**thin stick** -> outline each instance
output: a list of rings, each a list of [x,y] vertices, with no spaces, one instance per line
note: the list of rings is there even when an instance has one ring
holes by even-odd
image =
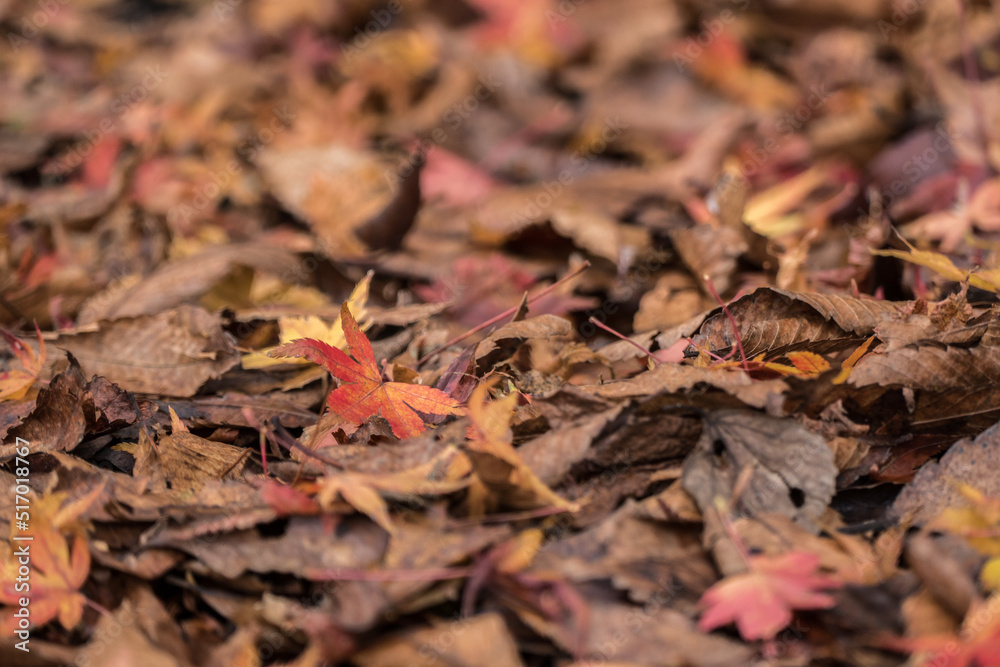
[[[734,317],[728,308],[727,304],[723,301],[714,286],[712,279],[708,274],[704,274],[703,277],[710,292],[721,306],[733,329],[736,342],[742,358],[742,364],[746,373],[750,371],[746,355],[743,346],[738,326]]]
[[[417,361],[418,366],[439,352],[462,341],[480,331],[491,326],[516,313],[521,304],[509,309],[489,320],[435,348]],[[530,304],[548,294],[561,284],[577,276],[591,266],[590,261],[585,261],[582,265],[551,285],[545,288],[526,302]]]
[[[304,446],[293,438],[280,424],[275,416],[271,422],[272,430],[271,435],[274,440],[279,446],[283,446],[290,451],[294,449],[299,451],[305,455],[337,468],[344,469],[344,465],[339,462],[322,455]]]
[[[616,331],[610,327],[599,321],[595,317],[591,316],[588,321],[598,327],[627,342],[647,355],[657,364],[661,363],[648,348],[645,347],[633,340]]]
[[[472,573],[473,567],[457,567],[451,568],[443,567],[408,570],[366,570],[358,568],[332,568],[328,570],[312,570],[305,573],[309,580],[316,581],[381,581],[385,582],[402,581],[435,581],[464,578]]]
[[[249,456],[252,450],[250,449],[245,449],[236,460],[233,464],[228,467],[225,471],[218,476],[218,479],[222,479],[239,465],[243,461]],[[266,459],[265,461],[265,472],[266,470]]]

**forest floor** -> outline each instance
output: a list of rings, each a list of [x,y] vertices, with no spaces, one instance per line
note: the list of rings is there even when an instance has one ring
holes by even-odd
[[[5,665],[454,667],[824,665],[1000,666],[1000,9],[972,0],[529,0],[288,0],[12,0],[0,4],[0,540],[0,663]]]

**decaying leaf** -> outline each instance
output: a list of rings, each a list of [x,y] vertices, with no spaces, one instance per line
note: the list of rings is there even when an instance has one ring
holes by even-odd
[[[175,396],[192,396],[207,379],[217,377],[238,363],[238,356],[230,338],[222,329],[220,316],[190,305],[154,314],[97,323],[97,331],[60,334],[52,345],[70,352],[78,359],[85,375],[102,375],[128,391]]]
[[[832,295],[793,292],[771,288],[761,288],[734,301],[729,308],[737,322],[745,351],[749,358],[765,351],[769,356],[801,348],[820,353],[851,347],[872,334],[879,323],[899,312],[900,305],[889,302]],[[692,340],[693,344],[726,354],[735,344],[732,327],[720,309],[706,320]]]
[[[542,507],[552,507],[576,512],[578,505],[563,499],[542,483],[531,469],[527,467],[511,444],[510,418],[518,395],[510,393],[500,400],[487,401],[490,388],[495,385],[496,380],[482,383],[473,391],[468,404],[468,415],[471,423],[465,448],[477,477],[487,490],[500,504],[519,509]]]
[[[29,443],[34,451],[70,451],[78,446],[85,434],[86,422],[83,406],[86,399],[86,385],[83,374],[77,361],[71,356],[67,370],[54,377],[48,387],[40,390],[33,412],[23,420],[21,424],[10,430],[8,443],[0,446],[0,459],[8,459],[14,456],[18,437]]]
[[[832,452],[822,437],[812,433],[793,420],[775,418],[751,412],[730,410],[713,412],[705,418],[703,434],[696,448],[684,462],[683,487],[695,498],[703,512],[715,506],[716,498],[735,501],[738,512],[752,516],[765,510],[792,517],[803,526],[817,529],[815,522],[823,512],[834,494],[836,471]]]

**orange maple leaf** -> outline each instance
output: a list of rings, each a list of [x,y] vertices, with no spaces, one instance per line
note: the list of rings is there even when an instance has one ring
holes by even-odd
[[[33,349],[22,341],[1,328],[0,333],[8,343],[14,354],[20,362],[23,370],[12,370],[0,374],[0,401],[7,400],[17,400],[25,396],[33,383],[38,377],[45,363],[46,357],[46,348],[40,331],[36,324],[36,329],[39,345],[39,353],[36,355]]]
[[[310,339],[302,339],[281,345],[267,354],[276,357],[304,357],[323,367],[341,382],[328,398],[328,404],[331,410],[340,417],[354,423],[361,423],[370,416],[380,415],[389,422],[395,435],[402,439],[417,435],[426,429],[418,412],[437,415],[462,414],[462,410],[454,399],[436,388],[398,382],[383,381],[370,344],[345,303],[341,310],[341,321],[352,358],[342,351],[321,341]]]
[[[90,567],[90,556],[86,538],[81,530],[76,529],[72,547],[59,529],[67,518],[65,508],[61,513],[60,506],[65,494],[56,493],[30,504],[30,528],[27,532],[17,529],[15,519],[11,519],[11,535],[27,535],[34,539],[14,543],[9,549],[0,568],[0,604],[15,607],[0,611],[0,636],[13,636],[17,630],[26,630],[19,623],[22,618],[14,615],[24,608],[31,614],[25,618],[32,626],[43,625],[56,618],[65,629],[72,629],[81,619],[86,599],[79,589],[87,579]],[[27,606],[20,605],[23,597],[30,601]]]
[[[728,577],[712,586],[701,598],[699,605],[705,610],[699,622],[698,628],[705,632],[734,621],[743,639],[748,640],[771,639],[791,622],[793,609],[820,609],[833,607],[835,598],[819,591],[842,586],[838,580],[816,574],[820,558],[815,554],[804,552],[789,552],[778,556],[749,556],[749,572]]]

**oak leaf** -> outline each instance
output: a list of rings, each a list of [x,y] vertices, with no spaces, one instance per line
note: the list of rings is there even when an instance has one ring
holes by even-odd
[[[819,556],[806,552],[789,552],[778,556],[749,556],[749,572],[728,577],[712,586],[701,598],[699,605],[705,610],[699,622],[699,629],[706,632],[734,621],[744,640],[773,639],[777,633],[792,621],[792,610],[819,609],[831,608],[835,603],[835,598],[821,591],[842,586],[838,580],[817,574]]]
[[[341,319],[347,343],[354,360],[342,351],[324,342],[312,339],[303,339],[282,345],[268,353],[271,357],[303,357],[325,368],[341,383],[328,397],[328,405],[333,412],[345,420],[359,424],[374,415],[380,415],[389,422],[395,435],[403,440],[425,431],[425,425],[418,412],[436,415],[462,414],[462,410],[454,399],[438,389],[421,385],[383,381],[371,345],[345,303],[341,310]]]
[[[56,618],[65,629],[72,629],[81,619],[86,599],[79,589],[87,579],[90,567],[90,555],[86,538],[81,530],[77,529],[71,546],[59,528],[69,524],[69,519],[86,508],[81,503],[73,503],[60,511],[64,494],[54,493],[45,498],[37,499],[30,505],[30,530],[26,533],[18,528],[15,516],[11,518],[11,535],[26,534],[34,539],[13,543],[0,566],[0,604],[20,608],[21,597],[30,599],[30,621],[32,626],[43,625]],[[0,612],[0,636],[12,636],[19,628],[19,620],[11,609]],[[19,574],[19,557],[14,549],[27,545],[30,573],[26,582]],[[29,588],[24,590],[25,582]]]

